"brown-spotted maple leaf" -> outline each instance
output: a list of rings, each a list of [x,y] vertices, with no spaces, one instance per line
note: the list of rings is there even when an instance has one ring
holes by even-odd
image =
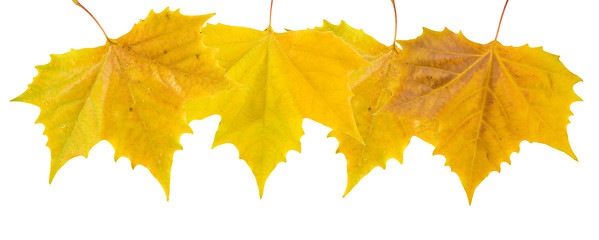
[[[417,117],[437,119],[439,123],[438,143],[434,153],[444,155],[448,166],[458,175],[471,202],[476,187],[493,171],[500,171],[500,163],[505,162],[510,163],[510,153],[519,151],[519,144],[524,140],[546,144],[576,158],[569,144],[566,128],[569,122],[570,106],[573,102],[582,100],[573,92],[573,85],[582,80],[561,63],[558,56],[546,52],[541,48],[532,48],[527,45],[519,47],[504,46],[496,40],[484,45],[469,41],[462,33],[456,34],[446,29],[441,32],[424,29],[424,33],[417,39],[399,42],[405,52],[400,59],[400,77],[402,84],[397,87],[392,98],[382,111],[391,111],[402,117]]]
[[[91,147],[102,140],[107,140],[115,148],[115,160],[122,156],[129,158],[133,167],[141,165],[149,169],[163,187],[168,199],[173,152],[182,148],[178,140],[183,133],[192,133],[187,123],[183,104],[187,99],[213,94],[228,87],[229,83],[224,77],[224,70],[216,65],[214,50],[203,46],[200,29],[213,14],[194,16],[186,16],[167,8],[161,13],[150,12],[147,18],[136,24],[130,32],[117,39],[107,39],[107,44],[101,47],[75,50],[59,55],[51,55],[50,64],[37,67],[39,74],[24,93],[12,101],[27,102],[40,107],[41,111],[37,123],[45,124],[44,134],[48,136],[48,146],[51,151],[50,183],[61,167],[69,160],[77,156],[87,156]],[[75,4],[88,11],[75,0]]]
[[[393,85],[399,84],[399,69],[397,59],[401,55],[401,51],[395,43],[395,38],[391,46],[385,46],[361,30],[353,28],[343,21],[338,25],[334,25],[325,20],[323,26],[314,29],[318,31],[330,31],[342,38],[366,59],[371,62],[371,66],[364,67],[351,73],[350,78],[352,90],[355,95],[351,100],[356,124],[364,141],[364,145],[350,136],[338,131],[332,131],[329,135],[338,139],[339,147],[337,151],[344,154],[348,162],[347,166],[348,180],[345,195],[349,193],[357,183],[375,167],[385,168],[387,160],[394,158],[403,163],[403,153],[410,141],[411,137],[417,135],[430,143],[434,142],[435,120],[429,120],[420,121],[414,119],[400,118],[391,114],[374,114],[387,103],[392,94]],[[392,2],[395,11],[395,1]]]
[[[221,121],[214,142],[214,146],[232,142],[237,148],[241,159],[246,161],[256,177],[261,197],[266,180],[278,163],[285,161],[286,153],[291,150],[300,151],[300,139],[303,134],[302,123],[303,118],[309,118],[362,141],[355,123],[350,102],[351,94],[348,75],[351,71],[369,64],[365,60],[340,38],[329,32],[325,33],[311,30],[294,31],[275,33],[270,26],[264,31],[219,24],[213,25],[208,24],[201,32],[206,36],[205,45],[219,49],[216,56],[220,65],[224,67],[228,77],[243,86],[234,90],[221,93],[214,98],[202,98],[190,101],[187,105],[189,120],[201,119],[214,114],[221,115]]]

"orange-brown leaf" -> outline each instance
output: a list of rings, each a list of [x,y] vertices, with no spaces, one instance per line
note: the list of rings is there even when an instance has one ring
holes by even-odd
[[[510,153],[519,151],[519,145],[522,140],[544,143],[575,158],[569,144],[566,127],[569,122],[570,104],[581,99],[573,92],[573,85],[582,80],[564,67],[558,56],[545,52],[540,48],[531,48],[527,46],[515,47],[504,46],[496,41],[483,45],[469,41],[461,34],[456,34],[446,29],[442,33],[425,29],[423,35],[416,39],[407,41],[399,41],[405,52],[400,61],[401,81],[388,105],[382,110],[393,112],[403,117],[426,118],[437,119],[439,123],[438,143],[434,153],[446,156],[447,163],[460,178],[470,201],[477,186],[493,171],[500,171],[501,162],[510,162]]]

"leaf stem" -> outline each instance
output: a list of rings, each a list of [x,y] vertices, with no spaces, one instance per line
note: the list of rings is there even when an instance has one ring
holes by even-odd
[[[509,0],[506,0],[506,2],[503,9],[499,23],[496,34],[495,39],[496,42],[498,37],[498,36],[502,21],[504,14],[508,4]]]
[[[270,8],[269,21],[269,28],[271,27],[272,11],[273,5],[273,1],[275,0],[271,0]]]
[[[92,18],[97,24],[100,28],[102,32],[108,41],[110,42],[110,40],[107,35],[106,33],[100,24],[94,16],[81,4],[80,4],[78,0],[72,0],[74,4],[80,7],[89,14]]]
[[[395,16],[395,28],[393,44],[394,46],[397,38],[397,25],[398,27],[397,18],[397,14],[395,0],[391,0],[392,3]]]

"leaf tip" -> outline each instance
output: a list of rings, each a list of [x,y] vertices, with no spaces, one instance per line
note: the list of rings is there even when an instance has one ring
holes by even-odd
[[[435,31],[433,30],[432,30],[426,27],[421,28],[423,29],[423,34],[426,33],[430,33]]]
[[[579,160],[577,156],[575,154],[571,148],[572,147],[568,147],[568,148],[567,152],[564,152],[574,160],[578,162],[579,162]]]
[[[49,184],[52,184],[53,180],[55,177],[60,167],[56,167],[56,166],[57,165],[53,164],[54,160],[51,165],[51,167],[49,177]]]
[[[342,197],[345,198],[353,189],[357,184],[357,182],[351,180],[351,179],[348,175],[348,181],[346,187],[346,189]]]
[[[351,190],[347,190],[347,188],[345,192],[342,197],[342,198],[346,198],[346,197],[349,193]]]
[[[474,190],[472,189],[465,189],[466,191],[467,196],[468,200],[469,207],[470,206],[471,206],[473,199],[474,194]]]
[[[334,131],[329,131],[329,132],[326,137],[329,138],[334,138],[335,134],[334,135]]]
[[[23,102],[22,97],[24,95],[20,95],[16,97],[8,101],[11,102]]]
[[[170,179],[165,181],[160,181],[159,179],[159,181],[165,193],[166,200],[169,201],[170,195]]]
[[[268,171],[264,172],[265,171],[256,171],[251,164],[248,163],[256,180],[257,185],[260,199],[264,198],[263,197],[265,185],[266,181],[268,177],[272,171],[272,169]]]
[[[51,185],[55,176],[56,175],[51,173],[49,177],[49,184]]]
[[[264,184],[258,184],[259,195],[259,199],[262,200],[264,192]]]

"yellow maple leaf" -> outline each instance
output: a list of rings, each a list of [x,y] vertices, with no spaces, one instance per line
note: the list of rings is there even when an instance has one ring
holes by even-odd
[[[329,32],[325,33],[308,30],[275,33],[270,26],[264,31],[241,27],[208,24],[201,32],[206,36],[205,45],[218,48],[217,57],[219,64],[225,68],[228,77],[243,86],[234,90],[219,94],[214,99],[202,98],[190,101],[187,105],[189,120],[201,119],[214,114],[221,115],[221,122],[214,141],[214,146],[226,143],[233,143],[239,151],[240,158],[245,160],[255,175],[261,196],[267,178],[279,162],[284,162],[286,153],[290,150],[300,151],[300,138],[303,134],[302,123],[303,118],[309,118],[339,131],[344,132],[361,141],[360,135],[354,121],[350,101],[352,94],[350,90],[348,74],[353,70],[369,64],[338,37]]]
[[[373,65],[356,70],[350,74],[350,79],[354,96],[351,101],[357,126],[364,141],[364,145],[343,132],[333,131],[329,135],[338,139],[339,143],[338,151],[344,154],[347,160],[348,182],[344,196],[348,194],[359,181],[375,167],[385,168],[387,160],[394,158],[403,163],[403,153],[410,141],[411,137],[417,135],[429,142],[433,142],[435,130],[435,121],[420,121],[412,119],[401,119],[391,114],[374,114],[386,104],[392,95],[392,86],[399,84],[399,69],[397,59],[402,53],[396,45],[386,46],[376,40],[362,31],[353,28],[343,21],[338,25],[334,25],[325,20],[323,26],[314,29],[318,31],[330,31],[342,38]]]
[[[46,125],[44,134],[48,136],[48,146],[51,151],[51,162],[50,183],[61,167],[69,160],[77,156],[87,156],[91,147],[102,140],[107,140],[115,148],[115,160],[122,156],[129,158],[133,167],[139,164],[147,168],[161,184],[168,198],[172,160],[174,152],[182,148],[178,140],[183,133],[192,133],[187,123],[183,102],[190,98],[213,94],[231,85],[224,77],[224,70],[216,65],[215,50],[205,47],[202,43],[201,27],[213,14],[194,16],[184,16],[177,11],[173,12],[167,8],[160,15],[151,11],[146,20],[141,21],[128,33],[117,39],[108,39],[105,46],[71,51],[65,54],[53,55],[49,64],[37,67],[39,74],[24,93],[12,101],[28,102],[41,108],[40,116],[36,122]]]
[[[471,202],[476,187],[493,171],[500,171],[500,163],[505,162],[510,163],[510,153],[519,151],[519,144],[524,140],[546,144],[563,152],[576,159],[568,141],[566,127],[569,122],[570,106],[573,102],[582,100],[573,92],[573,85],[582,80],[571,72],[559,61],[558,56],[545,52],[540,48],[532,48],[528,46],[514,47],[504,46],[496,40],[484,45],[469,41],[461,33],[456,34],[446,29],[440,32],[425,29],[423,35],[413,40],[399,42],[405,52],[400,59],[401,84],[396,89],[390,103],[381,111],[391,111],[403,117],[436,118],[439,122],[438,144],[434,153],[446,156],[446,164],[458,175]]]

